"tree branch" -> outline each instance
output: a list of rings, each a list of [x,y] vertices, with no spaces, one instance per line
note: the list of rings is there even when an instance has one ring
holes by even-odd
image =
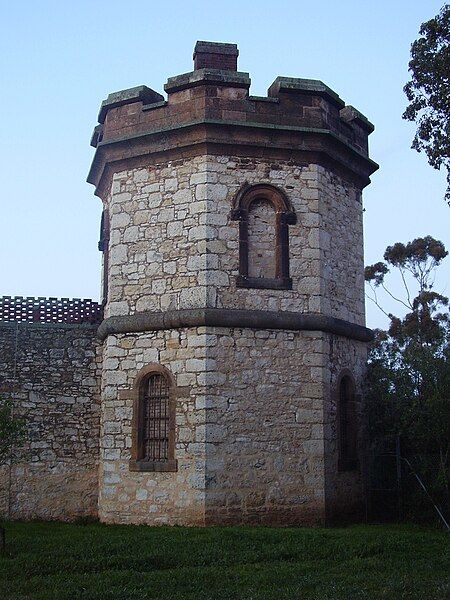
[[[412,311],[413,307],[411,301],[410,292],[408,287],[406,281],[403,270],[402,268],[399,268],[404,286],[407,294],[408,305]]]
[[[388,295],[398,302],[400,303],[408,309],[412,309],[412,307],[400,299],[396,297],[385,287],[384,283],[381,283],[382,287]]]
[[[366,292],[365,296],[375,304],[379,309],[382,313],[390,319],[390,315],[381,307],[377,300],[377,296],[375,290],[370,286],[373,292],[374,292],[375,298],[373,298],[368,294]]]

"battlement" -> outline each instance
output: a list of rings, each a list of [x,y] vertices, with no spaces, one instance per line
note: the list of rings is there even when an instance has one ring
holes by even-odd
[[[0,322],[13,322],[67,324],[97,324],[101,322],[103,313],[103,309],[101,305],[90,299],[49,298],[41,297],[4,296],[0,298]]]
[[[87,181],[97,186],[96,194],[101,195],[101,181],[109,163],[132,158],[129,141],[133,140],[133,158],[150,153],[168,153],[182,155],[204,152],[206,144],[210,153],[219,153],[226,147],[234,146],[235,154],[240,154],[239,148],[246,147],[242,153],[247,155],[249,146],[253,147],[253,154],[265,154],[268,147],[273,156],[315,151],[322,159],[341,164],[353,177],[357,177],[363,187],[369,183],[369,177],[379,166],[368,157],[368,135],[375,129],[364,115],[346,103],[332,90],[319,80],[285,77],[277,77],[270,86],[266,97],[251,96],[249,92],[251,81],[248,73],[237,71],[237,45],[206,42],[197,42],[194,53],[194,70],[168,79],[164,88],[167,95],[167,100],[159,93],[145,86],[113,93],[102,104],[99,116],[100,125],[95,128],[91,143],[97,150]]]

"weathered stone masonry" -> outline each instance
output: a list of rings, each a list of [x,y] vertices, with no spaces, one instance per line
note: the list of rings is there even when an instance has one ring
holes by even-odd
[[[195,71],[167,81],[168,100],[145,86],[113,94],[103,103],[93,141],[97,149],[89,177],[104,204],[108,243],[105,247],[105,318],[99,330],[104,346],[99,512],[102,521],[185,524],[202,523],[312,523],[359,511],[362,499],[362,454],[358,470],[339,472],[336,389],[341,373],[349,371],[356,381],[357,414],[361,411],[359,396],[365,360],[365,342],[371,337],[364,323],[361,191],[376,166],[367,157],[367,135],[373,128],[367,120],[319,81],[278,78],[270,88],[268,98],[249,97],[249,75],[236,71],[234,46],[198,43],[194,56]],[[132,441],[133,391],[142,369],[161,364],[173,375],[176,387],[176,472],[136,472],[128,467]],[[267,186],[286,199],[286,215],[268,200],[256,226],[252,212],[258,205],[251,205],[248,217],[236,201],[254,186]],[[277,275],[287,245],[290,274]]]
[[[305,524],[358,516],[363,502],[363,461],[361,385],[370,331],[364,328],[362,192],[376,166],[368,157],[367,138],[374,126],[320,81],[277,77],[265,97],[250,96],[248,74],[236,71],[238,51],[235,45],[198,42],[194,54],[194,71],[167,80],[167,98],[145,86],[112,94],[103,102],[92,141],[96,150],[89,177],[104,205],[102,232],[104,321],[99,326],[96,358],[94,337],[84,346],[84,360],[56,366],[71,373],[66,381],[59,370],[58,389],[72,388],[73,409],[68,414],[65,402],[58,402],[62,415],[76,421],[83,455],[75,459],[81,467],[82,511],[58,501],[52,513],[47,502],[25,503],[27,514],[63,518],[92,513],[98,489],[98,516],[105,522],[191,525],[244,523]],[[153,372],[170,374],[170,398],[175,410],[174,461],[140,455],[135,436],[155,436],[162,419],[145,394],[146,377]],[[355,395],[352,401],[360,433],[353,467],[342,469],[339,381],[345,372],[354,381]],[[62,344],[70,348],[89,331],[77,326]],[[31,479],[27,470],[13,474],[23,489]],[[46,431],[48,438],[61,436],[72,449],[70,434]],[[50,475],[53,457],[47,454],[40,462]],[[21,511],[20,493],[8,492]],[[48,346],[63,335],[57,332],[48,336]],[[36,390],[32,376],[23,389]],[[61,459],[68,473],[73,463]],[[92,372],[80,379],[79,370]]]
[[[97,351],[96,326],[88,324],[54,324],[19,322],[0,323],[1,354],[0,373],[0,395],[14,399],[15,415],[25,419],[27,426],[27,439],[23,448],[15,450],[12,466],[3,467],[0,482],[0,509],[2,514],[13,519],[71,519],[97,515],[99,423],[99,375]]]

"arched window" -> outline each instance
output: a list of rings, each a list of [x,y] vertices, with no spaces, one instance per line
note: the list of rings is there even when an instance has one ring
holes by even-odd
[[[131,470],[148,471],[176,471],[175,448],[175,412],[174,389],[172,377],[168,370],[160,365],[150,365],[144,369],[139,374],[134,387],[133,423],[132,432],[132,458],[130,465]]]
[[[234,198],[233,207],[231,218],[239,221],[239,275],[236,282],[238,287],[255,288],[286,289],[292,289],[292,281],[289,275],[289,242],[288,225],[296,223],[296,217],[289,200],[284,192],[273,186],[266,184],[251,185],[245,184]]]
[[[102,288],[101,292],[102,300],[102,305],[106,304],[108,297],[108,281],[109,259],[109,242],[110,232],[109,213],[107,209],[104,209],[101,216],[100,237],[98,244],[98,249],[103,253],[102,268]]]
[[[338,403],[337,407],[338,429],[339,455],[339,462],[338,467],[340,471],[349,471],[358,468],[357,451],[358,433],[355,388],[353,377],[347,373],[343,373],[339,379],[338,392]]]

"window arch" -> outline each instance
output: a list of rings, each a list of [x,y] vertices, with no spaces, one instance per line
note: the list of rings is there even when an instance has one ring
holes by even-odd
[[[131,470],[146,471],[174,471],[178,468],[175,458],[175,405],[173,377],[167,369],[160,364],[146,366],[138,375],[133,390],[132,456],[130,466]]]
[[[239,274],[236,281],[237,287],[254,288],[285,289],[292,289],[292,280],[289,275],[289,240],[288,225],[296,223],[296,217],[291,204],[285,193],[272,185],[266,184],[251,185],[245,184],[239,191],[234,199],[231,219],[239,221]]]
[[[349,471],[357,469],[358,465],[358,454],[357,450],[358,438],[358,428],[355,389],[355,382],[350,372],[344,371],[338,380],[337,397],[338,441],[339,456],[338,463],[338,469],[341,471]]]

